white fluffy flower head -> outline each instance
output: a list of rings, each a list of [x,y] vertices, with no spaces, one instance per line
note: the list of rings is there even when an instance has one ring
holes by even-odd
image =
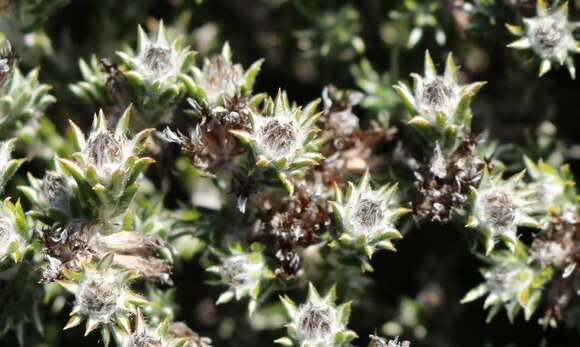
[[[486,253],[490,253],[494,247],[496,241],[500,240],[504,242],[509,249],[513,250],[517,239],[517,226],[538,227],[538,222],[529,215],[534,202],[534,192],[524,186],[521,180],[524,173],[523,171],[503,181],[500,173],[491,176],[486,172],[477,190],[472,190],[474,200],[473,207],[473,212],[468,221],[468,227],[476,227],[480,229],[484,237]]]
[[[528,321],[536,309],[542,297],[542,290],[544,285],[552,276],[552,268],[539,269],[530,264],[527,249],[521,242],[517,241],[513,252],[506,250],[496,251],[486,258],[490,263],[489,267],[481,270],[485,281],[468,292],[460,303],[467,303],[487,295],[483,308],[490,308],[488,322],[495,316],[502,306],[506,309],[509,319],[512,323],[517,314],[523,310]]]
[[[242,293],[251,291],[258,283],[262,277],[262,272],[265,267],[264,261],[261,257],[253,256],[250,254],[239,254],[237,255],[233,255],[225,260],[221,267],[221,271],[224,281],[229,284],[232,289],[236,291],[236,299],[239,300]]]
[[[237,243],[229,247],[230,254],[223,254],[220,256],[221,260],[221,265],[209,267],[207,270],[220,276],[220,280],[224,285],[228,286],[228,290],[221,294],[216,303],[221,304],[226,303],[235,298],[238,301],[245,297],[249,297],[249,313],[252,314],[257,307],[259,297],[264,286],[268,284],[268,280],[273,278],[274,274],[269,270],[262,254],[263,250],[259,244],[252,244],[249,251]]]
[[[79,308],[79,312],[91,319],[104,323],[108,323],[113,315],[119,310],[122,304],[123,281],[118,272],[112,269],[104,271],[87,271],[83,280],[81,281],[75,294],[76,300],[76,304]]]
[[[285,92],[280,91],[274,100],[268,99],[264,104],[263,108],[259,113],[251,110],[250,115],[252,126],[251,131],[241,130],[229,130],[233,135],[251,148],[255,155],[257,166],[262,169],[270,169],[274,171],[286,189],[291,193],[293,192],[293,184],[289,178],[296,177],[302,177],[306,168],[314,165],[324,157],[317,151],[322,140],[318,138],[319,129],[314,125],[322,113],[315,112],[320,100],[315,100],[302,108],[290,104]]]
[[[101,109],[94,118],[89,136],[86,138],[82,131],[75,124],[71,122],[71,126],[75,134],[77,144],[79,151],[74,157],[81,169],[85,170],[89,168],[94,169],[97,176],[105,181],[110,180],[113,174],[119,170],[126,170],[127,162],[132,158],[136,159],[143,149],[144,143],[153,129],[146,129],[137,134],[131,139],[127,137],[131,110],[129,106],[118,122],[116,128],[111,129],[105,116]]]
[[[377,248],[390,250],[395,250],[391,240],[402,237],[400,233],[396,228],[395,223],[400,216],[408,212],[408,209],[399,207],[396,200],[396,185],[385,185],[377,190],[372,189],[370,182],[370,176],[367,171],[357,187],[349,182],[349,187],[345,197],[338,188],[336,194],[337,200],[330,203],[343,230],[340,240],[346,244],[353,243],[362,247],[370,258]]]
[[[222,98],[231,99],[239,93],[242,85],[245,81],[244,70],[240,64],[233,64],[231,60],[231,52],[228,42],[223,47],[221,54],[217,55],[205,60],[201,71],[196,67],[193,68],[195,83],[204,91],[208,105],[214,105],[222,103]]]
[[[287,326],[290,338],[282,338],[275,341],[285,346],[293,346],[292,339],[298,342],[299,346],[314,347],[330,346],[337,347],[348,346],[350,341],[357,337],[354,332],[347,329],[347,324],[350,313],[350,303],[346,303],[338,306],[335,305],[336,295],[334,286],[324,297],[320,296],[314,286],[310,284],[307,299],[305,303],[297,307],[292,300],[287,297],[281,299],[292,321]]]
[[[187,49],[181,49],[181,39],[177,39],[169,43],[166,36],[163,22],[160,22],[154,39],[150,39],[140,26],[138,28],[138,51],[136,56],[132,58],[121,52],[118,53],[124,60],[132,62],[137,71],[147,80],[151,83],[157,81],[164,83],[170,81],[174,83],[187,64],[187,60],[191,58],[191,52]]]
[[[568,18],[568,3],[566,2],[559,6],[549,9],[544,0],[538,0],[537,5],[537,13],[536,17],[528,18],[524,19],[524,28],[507,24],[507,27],[511,33],[522,37],[508,46],[517,49],[531,49],[542,61],[540,68],[540,77],[550,70],[553,62],[563,65],[566,64],[572,78],[575,78],[575,68],[570,53],[578,53],[580,50],[573,33],[578,27],[578,23],[570,22]]]
[[[471,121],[471,112],[469,106],[472,98],[486,82],[476,82],[466,85],[460,85],[458,79],[458,69],[450,53],[447,58],[444,74],[439,75],[429,52],[426,50],[423,76],[415,73],[411,74],[414,83],[412,91],[403,81],[393,87],[413,117],[408,123],[422,127],[434,126],[442,130],[451,127],[455,131],[459,128],[469,128]]]
[[[299,126],[292,116],[291,111],[280,109],[277,110],[273,117],[264,117],[260,116],[254,117],[254,121],[256,141],[259,152],[263,154],[267,160],[272,161],[282,157],[288,158],[290,160],[294,157],[305,135],[301,130]]]
[[[81,270],[75,272],[70,270],[62,271],[65,279],[56,281],[75,297],[75,305],[70,315],[70,319],[64,329],[69,329],[78,325],[86,318],[85,336],[101,325],[104,332],[117,325],[129,332],[128,317],[137,313],[137,305],[142,305],[148,303],[144,298],[130,290],[129,283],[140,275],[134,272],[119,269],[112,266],[114,258],[114,254],[108,254],[97,262],[89,259],[83,264]]]

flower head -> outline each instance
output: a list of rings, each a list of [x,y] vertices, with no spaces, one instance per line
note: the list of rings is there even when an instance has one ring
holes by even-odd
[[[523,187],[521,182],[524,172],[515,175],[506,180],[501,179],[502,174],[498,173],[492,176],[485,172],[478,189],[472,188],[472,197],[473,203],[472,214],[469,218],[468,227],[478,228],[482,232],[486,253],[489,254],[493,249],[497,240],[502,240],[510,250],[514,250],[517,239],[517,226],[539,227],[538,222],[530,216],[534,195],[530,189]]]
[[[349,182],[349,187],[346,196],[337,188],[336,201],[330,203],[343,231],[340,240],[345,243],[351,243],[363,248],[369,259],[377,248],[381,249],[394,250],[392,239],[400,238],[401,235],[394,224],[400,216],[410,211],[409,209],[398,207],[396,200],[396,185],[386,185],[377,190],[373,190],[370,184],[370,176],[368,171],[363,177],[358,187]]]
[[[282,297],[281,299],[291,320],[287,326],[289,337],[281,338],[275,341],[283,346],[290,346],[297,345],[307,347],[343,347],[348,346],[351,341],[357,337],[356,333],[347,329],[347,325],[350,313],[350,302],[337,306],[335,305],[336,295],[334,287],[324,297],[320,297],[315,287],[310,283],[307,301],[303,304],[297,307],[292,300],[287,297]]]
[[[575,76],[575,69],[573,60],[570,56],[570,53],[576,53],[580,52],[578,44],[574,38],[573,31],[578,28],[578,23],[570,22],[568,18],[568,2],[565,2],[559,6],[549,9],[544,0],[537,0],[537,13],[536,17],[524,19],[524,28],[507,24],[510,33],[522,37],[508,46],[517,49],[532,49],[537,56],[542,60],[539,75],[542,76],[552,68],[552,63],[557,63],[562,66],[566,64],[570,74],[574,80]]]
[[[549,223],[549,214],[561,214],[576,210],[576,193],[574,177],[571,174],[569,166],[565,165],[558,169],[548,164],[541,160],[536,164],[528,158],[524,157],[528,175],[532,178],[532,182],[528,185],[535,194],[535,203],[534,210],[545,215],[543,226]]]
[[[205,59],[202,68],[192,67],[193,78],[190,93],[195,100],[201,104],[213,108],[220,106],[225,106],[228,101],[236,97],[249,97],[252,92],[254,83],[257,75],[260,71],[263,59],[256,61],[245,72],[242,65],[232,63],[232,54],[229,43],[225,43],[220,54]]]
[[[252,314],[257,307],[262,289],[268,284],[268,281],[274,277],[273,273],[269,270],[262,254],[262,250],[259,244],[252,244],[250,251],[245,250],[239,245],[233,245],[230,249],[230,254],[221,256],[221,264],[206,269],[221,276],[221,282],[230,288],[217,299],[217,304],[227,303],[234,298],[238,301],[247,296],[250,297],[249,308],[249,313]]]
[[[503,305],[511,322],[523,308],[527,321],[532,316],[541,299],[543,286],[552,276],[551,268],[540,270],[529,264],[527,249],[517,240],[514,253],[506,250],[494,252],[489,258],[490,266],[482,271],[485,282],[469,291],[460,303],[467,303],[488,294],[484,304],[484,308],[491,308],[488,317],[488,321],[494,317]]]
[[[138,305],[146,304],[146,300],[129,289],[129,282],[136,277],[131,272],[123,271],[111,266],[113,255],[104,258],[97,263],[86,263],[79,272],[63,271],[67,279],[56,281],[75,296],[75,304],[69,321],[64,329],[68,329],[79,325],[83,319],[87,319],[85,336],[101,325],[105,326],[105,331],[111,322],[130,332],[128,317],[136,313]]]
[[[138,34],[137,51],[128,50],[124,52],[116,52],[123,62],[119,68],[120,74],[114,68],[112,74],[98,73],[85,68],[83,75],[88,76],[88,87],[100,93],[102,91],[103,77],[112,77],[115,82],[122,73],[124,77],[123,82],[127,82],[126,86],[132,96],[132,100],[139,111],[141,126],[149,126],[156,125],[161,122],[170,120],[173,114],[172,109],[182,98],[185,93],[187,75],[194,59],[194,52],[183,46],[183,37],[179,37],[170,42],[166,38],[164,23],[160,21],[156,33],[149,37],[139,25]],[[78,95],[87,99],[86,93],[73,87],[79,91]]]
[[[261,168],[273,170],[288,191],[292,193],[294,188],[290,178],[303,176],[304,168],[312,166],[322,159],[322,155],[316,151],[321,143],[317,136],[319,129],[313,126],[322,113],[315,113],[319,100],[310,103],[303,108],[289,105],[286,93],[280,91],[275,100],[270,99],[266,101],[264,108],[261,113],[250,112],[252,128],[250,132],[243,130],[230,130],[239,140],[251,147],[256,157],[256,165]]]
[[[97,208],[102,215],[116,215],[123,212],[131,201],[138,187],[136,182],[140,175],[154,160],[148,157],[139,157],[144,148],[146,140],[153,129],[144,129],[132,138],[128,138],[128,132],[131,109],[130,106],[119,120],[115,129],[111,129],[102,110],[94,118],[92,128],[88,137],[71,121],[78,152],[73,155],[74,161],[59,158],[58,163],[64,172],[71,176],[75,181],[83,198],[82,202],[106,208],[102,209]]]
[[[469,132],[472,117],[470,107],[471,99],[486,82],[477,82],[463,86],[458,84],[457,68],[451,54],[448,56],[444,74],[439,76],[428,50],[425,54],[425,66],[424,75],[412,74],[414,83],[413,92],[404,82],[399,82],[394,88],[413,117],[409,122],[421,128],[435,127],[442,131],[449,131],[456,134],[459,130]]]
[[[153,38],[149,38],[140,25],[138,28],[138,38],[137,51],[135,55],[131,55],[124,52],[117,52],[120,58],[132,69],[132,73],[127,77],[134,78],[138,78],[143,82],[155,88],[156,84],[167,86],[177,82],[181,74],[185,73],[191,64],[193,59],[193,52],[187,47],[184,48],[182,44],[183,38],[177,38],[170,43],[166,37],[164,23],[160,22],[156,33]]]

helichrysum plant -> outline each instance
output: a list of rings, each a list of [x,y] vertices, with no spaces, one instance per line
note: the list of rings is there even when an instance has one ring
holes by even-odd
[[[187,47],[183,47],[182,38],[177,38],[170,42],[166,35],[163,22],[160,22],[157,31],[152,38],[148,37],[142,28],[138,27],[137,47],[135,52],[116,52],[127,69],[122,72],[131,87],[131,91],[139,101],[139,105],[145,117],[144,121],[154,124],[165,119],[169,115],[161,108],[173,106],[183,93],[183,84],[180,80],[190,67],[193,59],[193,52]]]
[[[575,96],[580,90],[563,70],[542,78],[526,72],[539,61],[540,76],[565,65],[574,78],[580,3],[559,0],[447,1],[393,0],[344,3],[320,0],[140,1],[0,0],[0,346],[210,347],[214,346],[387,347],[522,345],[565,346],[578,341],[580,264],[580,201],[576,187],[579,154]],[[512,48],[531,51],[530,60]],[[332,288],[322,295],[316,288]]]

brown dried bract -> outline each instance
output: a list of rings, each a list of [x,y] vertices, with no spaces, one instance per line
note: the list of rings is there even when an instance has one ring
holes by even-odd
[[[277,245],[276,256],[280,263],[275,273],[286,276],[295,275],[300,268],[301,262],[299,252],[301,248],[314,244],[319,241],[319,235],[330,226],[331,221],[327,206],[326,201],[310,193],[302,186],[298,186],[293,196],[289,197],[277,202],[271,197],[262,197],[259,203],[261,207],[258,212],[257,232],[264,235],[273,236]]]
[[[468,199],[470,187],[476,185],[482,176],[486,161],[478,158],[475,153],[476,141],[472,136],[463,140],[455,150],[450,153],[442,153],[437,163],[433,163],[432,157],[423,162],[418,171],[415,172],[416,180],[415,184],[417,191],[413,204],[414,215],[421,221],[432,221],[442,223],[449,222],[455,209],[460,209]]]
[[[230,163],[233,158],[245,152],[245,147],[228,131],[239,129],[247,129],[249,123],[249,119],[243,103],[240,99],[235,98],[228,100],[224,109],[214,110],[210,110],[207,106],[203,106],[190,99],[189,101],[193,108],[195,114],[200,120],[195,129],[190,132],[189,137],[181,133],[178,134],[182,150],[191,160],[194,165],[198,168],[209,173],[214,174],[226,165]]]

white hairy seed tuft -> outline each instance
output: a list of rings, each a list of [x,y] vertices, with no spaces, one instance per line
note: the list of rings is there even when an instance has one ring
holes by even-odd
[[[215,104],[220,101],[220,97],[224,96],[230,98],[235,96],[239,89],[242,79],[242,72],[240,66],[234,66],[221,55],[217,55],[204,64],[202,72],[203,78],[199,83],[202,88],[205,92],[210,104]]]
[[[89,137],[84,153],[86,155],[88,163],[96,167],[100,174],[109,175],[121,165],[124,159],[124,152],[126,143],[126,139],[110,131],[106,130],[93,133]]]
[[[158,78],[171,70],[172,66],[172,53],[170,48],[164,47],[154,44],[150,44],[147,49],[143,53],[143,61],[144,65],[148,68],[151,73],[151,77]]]
[[[283,121],[276,119],[270,119],[259,129],[259,133],[258,135],[265,152],[272,158],[276,158],[282,156],[287,156],[292,153],[296,145],[299,134],[299,130],[295,128],[294,124],[290,121]]]
[[[337,317],[336,310],[326,305],[319,303],[315,303],[309,302],[300,308],[299,316],[297,318],[297,327],[298,337],[303,341],[315,341],[324,340],[330,337],[335,333],[337,325]]]
[[[517,205],[514,200],[512,194],[505,191],[493,190],[486,193],[483,197],[484,206],[483,207],[483,217],[486,219],[483,221],[491,225],[495,228],[502,230],[512,226],[515,221]]]
[[[442,151],[439,144],[437,142],[431,161],[430,170],[436,177],[440,178],[444,178],[447,174],[447,163],[446,159],[443,155]]]
[[[93,272],[85,274],[87,275],[80,285],[77,294],[77,304],[80,308],[80,312],[91,318],[104,323],[108,322],[120,305],[122,291],[122,287],[114,273],[103,273]]]
[[[575,46],[573,38],[570,31],[566,27],[567,21],[562,21],[554,17],[546,17],[530,21],[528,32],[531,45],[535,52],[543,58],[553,58],[567,52],[570,48]]]
[[[57,172],[53,171],[47,171],[42,181],[42,193],[46,199],[46,200],[51,206],[60,205],[67,199],[68,195],[68,186],[66,178],[61,174]]]
[[[259,277],[259,264],[255,264],[251,262],[247,255],[237,255],[229,258],[225,261],[222,267],[224,277],[227,283],[231,285],[234,288],[243,288],[249,286],[253,286],[257,280],[257,274]]]
[[[365,230],[372,229],[378,225],[383,219],[385,215],[385,211],[383,209],[383,202],[378,200],[374,200],[365,198],[359,201],[354,217],[357,224]]]
[[[416,97],[417,101],[417,109],[419,114],[426,116],[433,117],[440,113],[447,115],[452,115],[458,102],[459,98],[454,86],[450,82],[439,76],[438,76],[431,80],[423,82],[421,86],[417,89],[417,93]]]

